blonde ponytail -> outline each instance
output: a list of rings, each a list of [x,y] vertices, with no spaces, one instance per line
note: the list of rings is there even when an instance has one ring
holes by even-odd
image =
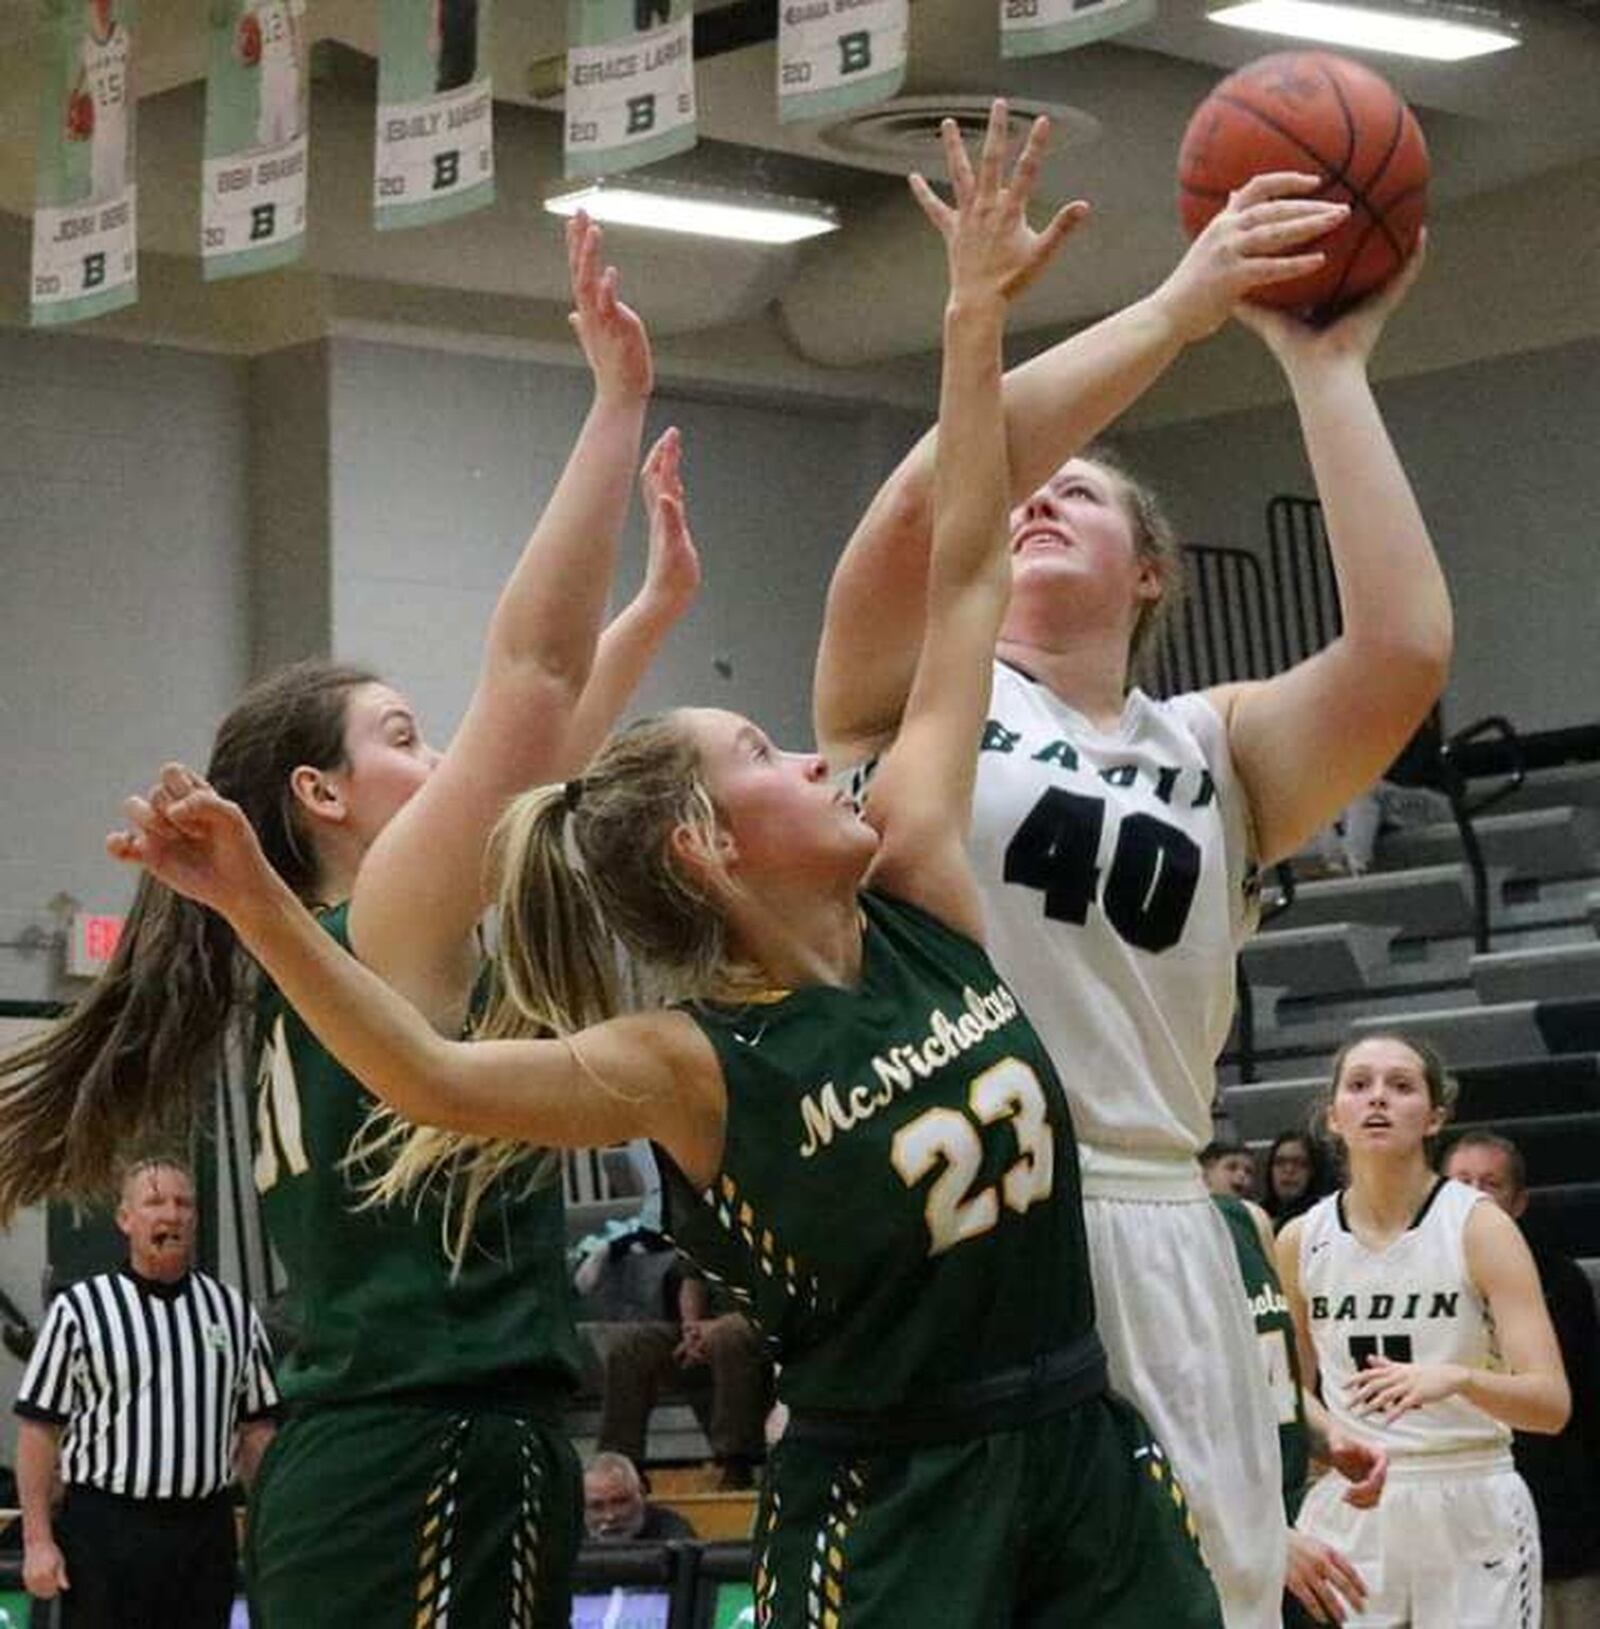
[[[488,863],[494,884],[499,940],[485,1012],[469,1031],[473,1039],[497,1039],[568,1035],[619,1012],[616,946],[606,932],[588,879],[569,857],[566,829],[574,798],[567,787],[545,787],[524,794],[508,806],[490,839]],[[353,1140],[346,1161],[362,1194],[361,1207],[398,1202],[419,1211],[430,1192],[441,1195],[441,1242],[458,1271],[465,1258],[485,1195],[502,1182],[519,1198],[557,1177],[558,1161],[550,1152],[519,1141],[474,1136],[411,1124],[387,1109],[378,1109]]]

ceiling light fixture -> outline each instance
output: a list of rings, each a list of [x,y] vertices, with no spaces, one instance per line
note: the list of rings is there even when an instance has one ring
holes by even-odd
[[[1333,3],[1329,0],[1246,0],[1208,13],[1209,20],[1227,26],[1370,51],[1453,63],[1515,47],[1522,43],[1511,23],[1492,10],[1435,1],[1389,0],[1384,6]]]
[[[789,244],[837,230],[840,224],[836,211],[829,206],[808,200],[655,182],[646,183],[598,181],[545,199],[545,210],[568,216],[582,209],[599,222],[763,244]]]

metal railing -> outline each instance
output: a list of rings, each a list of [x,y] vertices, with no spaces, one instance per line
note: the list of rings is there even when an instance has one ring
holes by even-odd
[[[1198,544],[1183,548],[1183,600],[1143,665],[1143,680],[1154,695],[1169,695],[1235,681],[1270,677],[1308,658],[1337,638],[1343,627],[1338,592],[1320,501],[1286,494],[1273,497],[1266,507],[1266,557],[1235,547]],[[1491,885],[1473,818],[1520,786],[1523,774],[1516,732],[1505,718],[1484,718],[1447,737],[1437,707],[1385,777],[1442,792],[1448,800],[1472,886],[1472,935],[1478,952],[1490,947],[1492,923]],[[1461,748],[1489,733],[1499,736],[1512,765],[1500,786],[1470,797],[1457,758]],[[1241,961],[1236,1039],[1241,1080],[1256,1078],[1253,993]],[[1287,862],[1274,869],[1278,896],[1267,917],[1293,907],[1294,869]]]

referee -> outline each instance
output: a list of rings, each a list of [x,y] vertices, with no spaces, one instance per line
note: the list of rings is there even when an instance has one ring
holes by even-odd
[[[240,1293],[192,1267],[196,1218],[193,1180],[183,1165],[162,1158],[137,1164],[125,1175],[116,1220],[129,1245],[127,1266],[72,1284],[53,1300],[14,1407],[20,1418],[17,1473],[23,1521],[25,1587],[39,1599],[59,1598],[61,1629],[225,1629],[235,1592],[236,1546],[230,1486],[236,1471],[248,1483],[273,1432],[278,1398],[262,1324]]]

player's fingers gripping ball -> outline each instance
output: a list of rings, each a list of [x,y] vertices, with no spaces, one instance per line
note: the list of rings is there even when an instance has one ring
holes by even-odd
[[[1425,141],[1414,116],[1385,80],[1362,65],[1328,52],[1292,52],[1272,55],[1247,65],[1221,82],[1194,112],[1183,139],[1179,159],[1180,213],[1189,236],[1196,236],[1242,184],[1260,172],[1291,171],[1321,174],[1324,183],[1313,196],[1351,205],[1346,221],[1309,246],[1325,253],[1318,271],[1254,290],[1252,301],[1329,316],[1387,282],[1410,257],[1425,219],[1430,164]]]
[[[72,140],[87,140],[92,138],[94,127],[94,104],[92,96],[86,91],[79,90],[73,93],[69,99],[67,113],[67,133]]]
[[[262,52],[262,39],[260,23],[255,13],[252,11],[245,13],[241,20],[239,30],[240,55],[246,65],[253,67],[259,64]]]

